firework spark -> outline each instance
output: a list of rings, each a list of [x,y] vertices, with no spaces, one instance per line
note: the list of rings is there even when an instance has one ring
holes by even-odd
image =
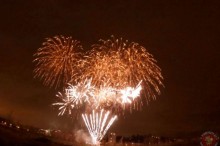
[[[99,143],[105,135],[107,131],[116,119],[117,117],[116,115],[111,117],[110,118],[110,113],[109,111],[105,112],[103,109],[99,112],[95,112],[94,109],[91,114],[82,114],[82,117],[87,128],[92,139],[92,144],[96,145],[99,144]]]
[[[38,77],[43,80],[43,83],[51,87],[53,86],[57,87],[62,84],[63,85],[64,85],[70,81],[77,73],[79,64],[80,57],[80,53],[75,52],[82,49],[81,45],[80,45],[79,41],[75,40],[74,40],[70,37],[58,36],[56,36],[52,38],[47,38],[45,42],[42,45],[34,55],[35,58],[34,61],[36,63],[36,67],[34,71],[35,75],[35,77]]]

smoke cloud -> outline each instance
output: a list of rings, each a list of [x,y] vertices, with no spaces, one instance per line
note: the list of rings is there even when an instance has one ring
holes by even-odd
[[[89,143],[91,144],[92,142],[92,140],[88,133],[81,129],[77,130],[74,131],[75,135],[75,139],[77,143],[86,143],[84,144]]]

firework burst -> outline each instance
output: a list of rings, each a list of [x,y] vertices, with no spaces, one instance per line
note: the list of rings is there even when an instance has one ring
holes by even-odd
[[[54,103],[51,105],[58,106],[60,111],[58,115],[62,115],[66,112],[70,115],[72,114],[72,110],[74,109],[78,110],[79,109],[86,103],[90,104],[91,101],[92,103],[91,97],[93,97],[94,89],[94,88],[91,84],[91,79],[89,79],[78,83],[74,86],[70,84],[69,85],[64,91],[64,93],[58,92],[58,94],[56,95],[61,101]]]
[[[46,40],[34,55],[35,58],[34,61],[36,63],[36,67],[34,71],[35,75],[35,77],[40,77],[38,78],[42,79],[44,84],[51,87],[53,86],[57,87],[61,85],[64,85],[70,81],[78,72],[77,72],[79,67],[80,53],[76,52],[82,49],[81,45],[80,45],[79,41],[75,40],[74,40],[70,37],[58,36],[56,36],[52,38],[47,38]]]
[[[156,65],[156,61],[150,53],[148,53],[146,49],[142,46],[141,46],[137,43],[132,42],[124,47],[120,50],[122,57],[123,62],[125,63],[127,67],[125,73],[127,76],[129,85],[131,86],[135,86],[141,80],[143,80],[143,86],[147,95],[148,100],[151,98],[155,99],[156,98],[156,94],[160,94],[160,91],[159,86],[163,86],[162,82],[163,78],[161,73],[161,69]]]
[[[136,86],[141,80],[146,94],[147,100],[154,99],[156,98],[156,94],[160,94],[159,86],[163,86],[162,82],[163,78],[161,73],[161,69],[156,65],[156,61],[151,54],[147,52],[145,48],[137,43],[131,42],[133,43],[128,43],[128,41],[123,41],[123,39],[115,39],[113,36],[112,39],[106,40],[100,40],[100,43],[92,46],[92,50],[89,54],[87,58],[87,64],[85,68],[84,72],[81,79],[89,78],[93,78],[93,84],[98,87],[102,86],[104,83],[108,82],[110,87],[121,89],[121,88],[132,87]]]

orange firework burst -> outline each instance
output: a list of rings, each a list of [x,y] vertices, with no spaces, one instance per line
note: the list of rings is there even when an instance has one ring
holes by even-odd
[[[156,98],[155,93],[160,94],[160,92],[159,85],[163,85],[161,80],[163,79],[161,72],[161,69],[156,65],[156,61],[150,53],[148,53],[146,49],[142,46],[137,43],[132,42],[121,49],[120,51],[122,55],[122,59],[124,63],[125,63],[127,67],[125,73],[127,75],[128,79],[129,85],[132,86],[136,85],[140,80],[143,80],[143,86],[146,92],[147,96],[147,97],[151,97],[154,99]]]
[[[82,47],[79,41],[75,40],[74,40],[70,37],[58,36],[56,36],[52,38],[47,38],[46,40],[34,55],[35,58],[34,61],[36,63],[36,67],[34,71],[35,75],[35,77],[38,77],[42,79],[44,84],[46,85],[58,87],[59,85],[68,83],[71,79],[74,76],[78,73],[77,70],[79,68],[80,54],[80,53],[75,52],[83,48]]]
[[[142,83],[145,90],[148,101],[151,98],[156,99],[156,94],[160,94],[159,85],[163,85],[161,80],[163,79],[160,68],[156,65],[156,61],[151,54],[147,52],[145,48],[137,43],[131,42],[133,43],[128,43],[128,41],[123,41],[123,39],[115,39],[113,36],[112,39],[106,40],[101,40],[99,44],[92,45],[92,50],[88,56],[86,68],[82,78],[92,78],[93,82],[96,86],[100,86],[106,82],[110,83],[109,85],[115,88],[124,88],[128,86],[132,86],[133,87],[137,85],[142,79]]]

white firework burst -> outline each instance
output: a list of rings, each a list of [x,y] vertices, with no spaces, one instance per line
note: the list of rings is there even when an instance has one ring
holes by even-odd
[[[67,110],[68,114],[71,114],[73,109],[75,108],[76,109],[80,108],[83,104],[87,102],[90,103],[90,101],[89,100],[92,95],[94,88],[95,87],[91,86],[91,79],[89,79],[82,82],[81,82],[74,86],[70,84],[69,85],[65,90],[65,91],[63,94],[60,92],[59,91],[57,95],[55,95],[61,99],[61,102],[57,102],[52,104],[52,105],[61,106],[59,107],[60,113],[59,111],[58,115],[63,115]]]

